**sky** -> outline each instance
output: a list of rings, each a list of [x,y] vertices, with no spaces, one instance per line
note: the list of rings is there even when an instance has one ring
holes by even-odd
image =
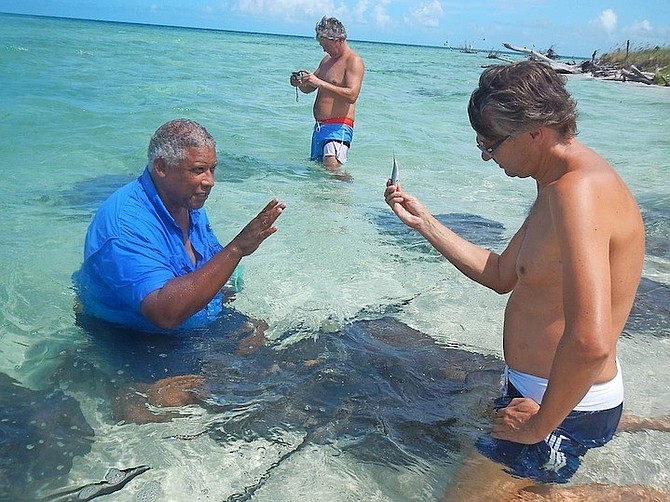
[[[338,17],[346,27],[349,40],[436,46],[470,46],[485,50],[504,50],[504,42],[541,51],[551,48],[560,55],[590,57],[595,50],[600,54],[624,47],[629,39],[631,48],[670,47],[670,0],[375,0],[72,0],[0,0],[0,12],[77,18],[303,36],[314,37],[314,26],[323,15]]]

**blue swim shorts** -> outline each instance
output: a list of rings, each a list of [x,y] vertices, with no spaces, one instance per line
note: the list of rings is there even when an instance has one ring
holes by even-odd
[[[353,138],[353,121],[348,118],[344,117],[342,118],[335,118],[316,122],[313,130],[311,146],[310,160],[318,161],[322,161],[324,156],[324,148],[328,143],[333,142],[339,143],[349,147]],[[342,156],[337,155],[339,161],[342,163],[346,162],[346,148]]]
[[[506,471],[515,476],[527,478],[546,483],[566,483],[574,475],[581,463],[582,458],[588,449],[601,446],[611,440],[617,428],[623,409],[623,403],[614,408],[601,411],[572,411],[556,430],[539,443],[530,445],[516,443],[487,436],[479,438],[476,444],[478,450],[486,457],[507,467]],[[498,409],[506,407],[513,398],[523,397],[511,383],[507,381],[507,392],[501,397],[495,400],[494,407]]]

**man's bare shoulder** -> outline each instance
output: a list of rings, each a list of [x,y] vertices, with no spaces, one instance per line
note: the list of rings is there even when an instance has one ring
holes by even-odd
[[[347,65],[348,67],[359,66],[363,68],[364,66],[364,62],[361,56],[359,56],[353,49],[349,49],[349,53],[347,56]]]
[[[608,228],[612,234],[633,232],[637,234],[642,224],[639,208],[630,190],[614,168],[601,155],[586,147],[582,147],[579,157],[572,160],[569,169],[548,186],[546,192],[551,210],[562,216],[573,229],[584,224],[586,228],[596,224],[603,229]]]
[[[605,158],[590,148],[579,144],[565,160],[565,168],[563,173],[551,184],[556,192],[572,192],[584,190],[620,189],[627,190],[618,174]]]

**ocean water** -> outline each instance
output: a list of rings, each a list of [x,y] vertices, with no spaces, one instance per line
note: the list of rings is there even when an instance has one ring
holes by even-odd
[[[484,361],[501,354],[502,313],[506,299],[470,282],[396,221],[381,196],[395,154],[404,188],[419,197],[435,213],[480,244],[500,250],[526,215],[535,194],[531,180],[510,180],[491,162],[482,162],[467,121],[466,104],[487,57],[435,48],[350,42],[366,63],[366,74],[358,105],[355,136],[346,170],[352,181],[336,179],[308,160],[313,95],[296,96],[287,81],[292,70],[316,68],[322,52],[312,37],[291,37],[0,15],[0,164],[2,171],[0,238],[0,371],[36,393],[55,390],[78,402],[84,420],[95,432],[87,452],[68,450],[51,475],[30,482],[26,494],[35,499],[57,489],[101,480],[109,467],[125,468],[143,464],[152,467],[116,494],[114,500],[362,500],[376,501],[437,500],[463,457],[459,439],[476,433],[455,428],[454,444],[438,440],[447,418],[429,419],[450,407],[448,385],[432,374],[446,348],[478,355]],[[208,372],[219,391],[210,411],[193,405],[170,423],[140,425],[115,423],[98,379],[87,380],[97,332],[76,321],[70,276],[81,263],[85,231],[98,204],[115,189],[142,172],[149,138],[157,126],[175,117],[188,117],[203,123],[218,141],[217,185],[206,206],[221,242],[227,242],[274,196],[288,204],[275,234],[244,262],[244,288],[231,305],[240,313],[267,322],[270,347],[261,355],[242,360],[206,335],[200,339],[209,355]],[[608,159],[629,185],[643,209],[648,237],[642,296],[619,346],[629,413],[649,417],[670,413],[670,305],[670,192],[670,89],[572,76],[567,85],[578,102],[580,139]],[[670,436],[666,433],[619,434],[608,446],[589,453],[574,481],[644,485],[670,489]],[[4,457],[28,463],[46,453],[25,440],[20,450],[3,450]],[[300,370],[316,345],[322,370]],[[487,424],[466,410],[458,419],[484,430]],[[382,328],[407,337],[407,346],[380,335]],[[53,399],[40,399],[45,424]],[[65,432],[58,445],[75,443]]]

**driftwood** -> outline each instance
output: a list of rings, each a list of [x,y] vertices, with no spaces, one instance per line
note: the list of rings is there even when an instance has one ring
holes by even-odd
[[[653,76],[649,76],[640,71],[635,65],[631,65],[629,70],[622,69],[621,72],[625,79],[643,83],[648,84],[655,84]]]
[[[614,65],[595,60],[595,52],[591,60],[586,60],[579,64],[571,64],[559,62],[533,50],[505,43],[503,44],[507,49],[529,55],[530,58],[541,61],[549,65],[558,73],[574,74],[589,73],[595,77],[607,80],[626,81],[638,82],[650,85],[655,84],[668,86],[670,83],[670,79],[663,74],[661,70],[657,70],[656,74],[642,71],[638,69],[635,65],[631,65],[628,69],[618,67]]]
[[[487,55],[488,60],[489,59],[496,59],[505,62],[510,63],[514,63],[515,61],[516,60],[507,57],[501,56],[498,52],[492,51]]]
[[[631,65],[629,69],[619,68],[610,64],[600,64],[597,62],[590,61],[582,63],[582,67],[585,73],[590,73],[595,77],[607,80],[628,81],[642,83],[649,85],[657,84],[667,86],[668,84],[659,79],[659,81],[655,80],[654,74],[640,71],[635,65]]]
[[[573,74],[584,73],[579,65],[563,63],[550,58],[538,52],[525,48],[518,47],[507,43],[502,44],[510,50],[527,54],[532,58],[543,62],[552,67],[556,72],[561,73]]]

